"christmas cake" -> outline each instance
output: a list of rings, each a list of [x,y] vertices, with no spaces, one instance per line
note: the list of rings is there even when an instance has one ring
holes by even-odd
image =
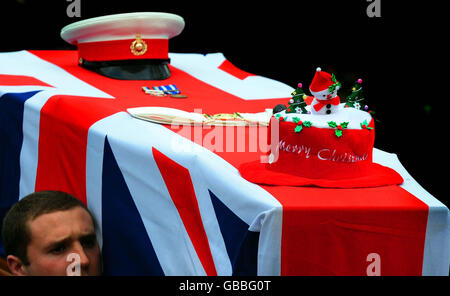
[[[341,86],[334,75],[317,68],[315,75],[309,88],[312,96],[306,95],[300,83],[293,93],[288,106],[281,111],[274,113],[269,129],[271,149],[268,155],[266,163],[259,161],[244,164],[239,168],[241,175],[246,179],[257,184],[296,186],[311,186],[343,188],[372,187],[399,184],[403,182],[402,177],[392,169],[373,162],[372,155],[375,136],[374,120],[363,104],[361,79],[357,80],[351,94],[347,98],[345,103],[341,102],[337,92]]]

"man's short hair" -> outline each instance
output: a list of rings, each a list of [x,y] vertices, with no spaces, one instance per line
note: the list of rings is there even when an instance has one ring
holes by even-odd
[[[82,207],[88,212],[91,217],[95,228],[97,228],[95,219],[87,208],[85,204],[75,197],[69,194],[59,191],[40,191],[28,195],[13,205],[6,215],[3,221],[2,232],[2,236],[6,255],[13,255],[17,257],[22,261],[24,265],[28,265],[29,261],[27,255],[27,248],[31,239],[31,234],[27,223],[42,215],[59,211],[65,211],[77,207]]]

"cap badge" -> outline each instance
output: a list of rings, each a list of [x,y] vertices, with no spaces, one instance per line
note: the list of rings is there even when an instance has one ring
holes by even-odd
[[[145,41],[141,39],[141,35],[140,34],[136,34],[136,40],[133,41],[130,46],[131,53],[136,56],[139,56],[145,54],[147,50],[147,45]]]

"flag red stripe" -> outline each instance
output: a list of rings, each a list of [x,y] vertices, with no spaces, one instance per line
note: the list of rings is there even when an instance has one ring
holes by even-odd
[[[255,75],[244,71],[238,68],[229,61],[227,60],[225,60],[218,68],[227,73],[233,75],[233,76],[242,80],[250,76],[255,76]]]
[[[0,74],[0,77],[1,85],[14,86],[21,86],[26,85],[41,86],[52,87],[52,86],[33,77],[21,75],[12,75]]]
[[[189,171],[185,168],[169,158],[156,149],[152,148],[154,158],[166,185],[170,195],[179,213],[187,232],[203,266],[207,275],[217,275],[209,244],[202,220],[194,189]]]
[[[366,260],[370,253],[377,253],[381,260],[381,275],[421,275],[428,211],[428,206],[405,190],[398,186],[390,186],[356,189],[329,189],[306,187],[268,186],[264,188],[276,197],[283,206],[283,223],[281,257],[281,275],[367,275],[366,270],[370,263]]]

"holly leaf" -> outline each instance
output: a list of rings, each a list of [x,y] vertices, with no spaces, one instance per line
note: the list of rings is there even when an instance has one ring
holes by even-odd
[[[342,130],[337,130],[336,129],[335,134],[338,138],[342,136]]]
[[[328,125],[333,128],[336,128],[337,126],[336,122],[332,121],[328,122]]]
[[[301,132],[302,128],[303,129],[302,125],[297,125],[295,129],[295,132]]]
[[[369,127],[369,123],[368,125],[367,120],[364,120],[364,122],[360,123],[361,128],[364,129],[372,130],[373,128],[374,127]]]
[[[303,121],[303,126],[307,127],[311,127],[312,123],[309,121],[305,121],[304,123]]]
[[[276,114],[275,117],[276,119],[280,119],[278,118],[282,115],[280,114]]]
[[[297,124],[298,122],[299,120],[300,122],[300,118],[296,117],[294,117],[292,118],[293,122]]]
[[[332,77],[331,78],[334,83],[336,83],[336,79],[334,73],[332,73]]]
[[[343,122],[340,124],[342,128],[347,128],[347,127],[349,123],[350,122]]]

